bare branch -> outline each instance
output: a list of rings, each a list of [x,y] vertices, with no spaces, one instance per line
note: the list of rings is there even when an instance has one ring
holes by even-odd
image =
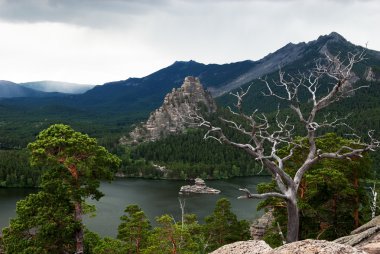
[[[236,97],[237,99],[237,103],[233,105],[241,112],[242,112],[242,107],[243,97],[248,93],[251,86],[250,84],[249,86],[245,91],[241,88],[240,87],[241,91],[240,92],[238,91],[235,93],[230,92],[230,94]]]
[[[265,199],[271,197],[283,198],[286,199],[286,196],[283,194],[275,192],[271,192],[260,194],[252,194],[248,189],[244,188],[245,189],[240,188],[239,190],[244,192],[246,194],[243,196],[239,196],[238,199]]]

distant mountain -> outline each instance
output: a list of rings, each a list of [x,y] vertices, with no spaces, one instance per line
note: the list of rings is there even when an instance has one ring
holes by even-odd
[[[180,87],[185,77],[190,76],[199,77],[202,83],[206,88],[211,86],[215,87],[224,85],[238,78],[252,68],[256,64],[252,61],[244,61],[235,63],[219,65],[220,64],[209,64],[207,65],[193,61],[184,62],[178,61],[171,65],[147,76],[142,78],[130,78],[125,80],[107,83],[101,86],[97,86],[83,94],[78,98],[82,106],[91,108],[96,107],[101,107],[108,110],[116,112],[125,111],[148,111],[152,110],[160,105],[165,95],[173,89]]]
[[[37,111],[40,107],[46,110],[50,107],[54,108],[58,105],[70,108],[77,109],[98,114],[104,114],[125,115],[136,114],[148,116],[149,112],[160,106],[164,96],[174,88],[178,88],[186,76],[198,77],[205,88],[209,90],[214,97],[218,97],[217,102],[223,105],[232,105],[231,96],[227,96],[229,91],[246,85],[259,77],[267,75],[271,78],[278,77],[277,71],[279,67],[288,72],[292,73],[305,70],[312,67],[316,59],[323,57],[326,52],[334,55],[340,52],[342,57],[346,56],[347,52],[355,52],[364,48],[354,45],[337,33],[334,32],[328,35],[320,36],[317,40],[295,44],[290,43],[278,50],[257,61],[248,60],[240,62],[225,64],[204,64],[193,61],[178,61],[169,66],[142,78],[131,78],[124,80],[107,83],[101,86],[96,86],[83,94],[66,96],[59,99],[51,98],[32,98],[9,102],[13,105],[31,108],[35,106]],[[267,97],[263,97],[261,93],[263,86],[256,81],[254,87],[246,98],[249,107],[253,108],[259,105],[269,111],[278,104]],[[367,50],[367,61],[358,64],[357,76],[362,77],[365,72],[370,73],[378,71],[380,64],[380,52]],[[371,67],[372,71],[367,70]]]
[[[313,41],[294,44],[290,43],[278,50],[257,61],[249,60],[235,63],[223,64],[204,64],[193,61],[184,62],[178,61],[169,66],[142,78],[135,78],[107,83],[101,86],[96,86],[82,94],[73,94],[45,93],[18,86],[13,83],[4,81],[0,82],[0,119],[5,122],[0,127],[0,143],[17,144],[26,137],[31,137],[50,123],[62,122],[73,125],[77,124],[79,130],[92,134],[106,133],[114,135],[115,141],[123,135],[118,132],[124,128],[128,128],[133,123],[144,121],[148,118],[149,113],[160,106],[166,94],[179,87],[186,76],[198,77],[205,88],[212,92],[218,104],[222,106],[231,105],[235,102],[234,98],[228,95],[229,91],[252,84],[250,91],[244,99],[245,109],[251,110],[257,108],[262,111],[272,112],[278,105],[278,100],[263,96],[261,92],[267,88],[255,78],[262,76],[267,76],[269,80],[278,78],[278,67],[287,73],[295,73],[304,71],[314,66],[316,59],[323,57],[326,52],[335,55],[339,53],[342,58],[346,57],[347,52],[356,52],[364,49],[351,43],[337,33],[331,33],[320,37]],[[366,49],[366,60],[356,65],[354,71],[364,85],[371,85],[369,89],[360,89],[353,97],[343,101],[344,106],[335,110],[341,114],[352,111],[364,127],[379,130],[380,116],[380,57],[380,52]],[[18,127],[15,127],[15,118],[18,122]],[[20,135],[18,133],[33,133]],[[11,97],[25,97],[23,98],[9,98]],[[12,139],[6,137],[14,135]],[[34,123],[33,127],[30,122]]]
[[[253,80],[276,71],[280,68],[290,67],[290,69],[298,69],[295,71],[301,71],[312,66],[316,59],[323,57],[325,52],[331,53],[332,55],[336,55],[340,53],[341,57],[346,57],[347,52],[356,52],[363,49],[362,47],[354,45],[348,41],[342,36],[335,32],[333,32],[328,35],[321,36],[316,40],[311,41],[307,43],[303,42],[297,44],[289,43],[273,53],[268,54],[267,56],[260,60],[255,62],[254,67],[236,79],[224,85],[216,87],[209,87],[209,89],[215,97],[220,96]],[[370,59],[371,60],[375,59],[376,65],[380,59],[380,52],[371,50],[367,50],[367,54]]]
[[[38,91],[25,87],[19,85],[10,81],[0,80],[0,98],[7,98],[28,97],[45,97],[50,95],[44,92]]]
[[[159,106],[164,96],[174,88],[178,88],[181,84],[182,80],[187,76],[194,76],[199,78],[202,83],[212,94],[215,97],[221,96],[236,88],[240,87],[259,77],[273,73],[277,71],[279,67],[292,71],[296,71],[311,67],[315,59],[322,57],[325,52],[333,54],[337,54],[341,52],[343,58],[348,51],[355,52],[363,48],[352,44],[336,32],[327,35],[321,36],[316,40],[306,43],[304,42],[296,44],[290,43],[275,52],[270,54],[258,61],[245,61],[227,64],[209,64],[207,65],[193,61],[185,62],[179,61],[167,67],[149,75],[143,78],[131,78],[126,80],[107,83],[102,86],[98,86],[80,96],[81,105],[88,107],[101,107],[115,112],[142,111],[149,111]],[[379,65],[380,52],[367,50],[368,60],[362,64]],[[224,100],[220,100],[223,104]]]
[[[95,85],[90,85],[71,83],[67,82],[51,81],[36,81],[34,82],[19,83],[21,84],[19,85],[29,88],[40,91],[47,92],[56,92],[70,94],[81,94],[93,88],[94,86]]]
[[[300,72],[304,72],[311,68],[315,67],[315,61],[325,57],[325,54],[332,55],[339,55],[341,59],[346,59],[348,52],[356,53],[365,49],[364,48],[353,44],[348,41],[342,36],[335,32],[328,35],[320,36],[317,40],[295,44],[290,43],[273,53],[256,62],[256,66],[244,75],[246,82],[232,82],[226,86],[220,87],[218,91],[230,91],[239,87],[247,88],[250,83],[252,86],[249,93],[245,97],[245,105],[247,109],[258,108],[265,111],[272,111],[277,107],[278,101],[276,98],[263,96],[262,92],[268,90],[263,82],[257,80],[257,78],[267,76],[268,81],[278,79],[278,68],[288,74],[296,74]],[[379,81],[380,71],[380,52],[367,49],[365,51],[366,56],[365,60],[355,65],[353,70],[357,77],[365,81]],[[233,97],[225,93],[217,93],[220,95],[217,99],[218,103],[224,105],[232,105],[235,101]]]

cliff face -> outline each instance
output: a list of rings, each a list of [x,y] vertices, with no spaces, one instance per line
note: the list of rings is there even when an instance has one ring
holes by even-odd
[[[380,69],[378,68],[375,69],[371,67],[368,67],[366,70],[364,75],[366,80],[369,81],[380,81]]]
[[[180,88],[176,89],[173,88],[172,92],[165,96],[162,106],[151,113],[149,118],[146,123],[141,126],[136,127],[130,134],[130,138],[123,137],[120,141],[123,143],[137,143],[147,141],[154,141],[170,134],[182,133],[187,127],[192,127],[193,125],[192,121],[187,117],[195,112],[196,108],[202,108],[210,113],[216,111],[216,105],[209,92],[205,91],[198,78],[190,77],[186,77],[183,84]]]

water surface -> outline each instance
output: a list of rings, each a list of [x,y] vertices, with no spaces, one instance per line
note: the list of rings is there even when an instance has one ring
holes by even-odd
[[[119,219],[127,205],[133,204],[137,204],[141,207],[153,224],[155,217],[166,213],[172,215],[178,221],[181,213],[178,198],[185,200],[185,213],[195,213],[198,217],[200,222],[203,222],[204,217],[212,213],[217,200],[223,197],[228,198],[231,202],[233,212],[241,219],[253,220],[260,215],[256,210],[258,200],[248,199],[250,200],[236,198],[243,194],[237,189],[242,188],[247,188],[254,192],[258,183],[269,181],[269,177],[247,177],[245,178],[237,178],[226,180],[207,181],[206,184],[210,187],[222,190],[221,194],[217,195],[213,194],[179,195],[178,192],[181,186],[190,183],[183,181],[153,180],[139,179],[116,179],[111,183],[103,182],[100,189],[106,195],[98,201],[89,201],[89,203],[96,205],[97,209],[96,216],[92,218],[86,217],[84,222],[88,228],[98,233],[102,236],[111,236],[115,237],[117,233],[117,226],[121,223]],[[0,188],[0,228],[8,226],[10,218],[15,217],[15,212],[16,202],[31,193],[38,191],[38,189],[16,188]]]

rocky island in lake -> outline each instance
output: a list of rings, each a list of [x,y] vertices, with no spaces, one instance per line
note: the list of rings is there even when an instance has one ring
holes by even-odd
[[[188,185],[182,186],[179,192],[179,194],[197,193],[202,194],[218,194],[222,191],[213,188],[207,187],[204,180],[200,178],[196,178],[195,180],[195,184],[193,185]]]

